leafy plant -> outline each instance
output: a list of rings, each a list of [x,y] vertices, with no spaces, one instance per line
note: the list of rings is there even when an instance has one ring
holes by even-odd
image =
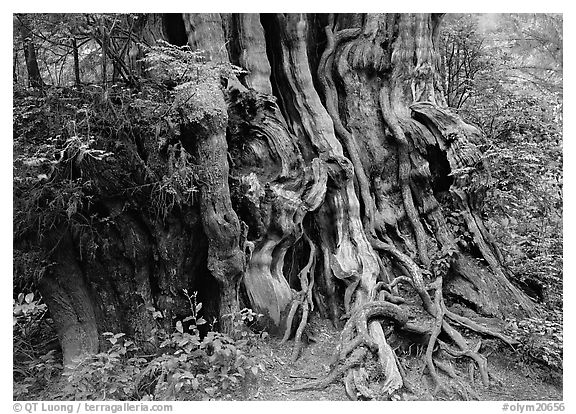
[[[540,14],[507,14],[503,15],[450,15],[446,20],[447,30],[442,42],[445,68],[446,99],[467,122],[472,122],[485,133],[484,158],[490,169],[492,180],[485,198],[483,211],[486,227],[494,238],[494,245],[500,246],[500,256],[514,282],[545,308],[542,317],[510,321],[511,334],[521,342],[521,354],[531,361],[538,361],[554,368],[562,368],[562,297],[563,274],[562,201],[563,197],[562,158],[562,19],[560,15]],[[458,243],[466,245],[471,242],[466,233],[461,233]],[[477,68],[472,77],[466,77],[467,65]],[[458,217],[450,217],[449,225],[459,226]]]
[[[59,373],[62,368],[55,350],[46,351],[47,343],[52,342],[55,338],[49,334],[51,330],[46,324],[47,305],[32,292],[26,294],[21,291],[13,301],[13,376],[14,382],[13,395],[15,399],[30,399],[31,394],[45,387]]]
[[[540,317],[532,317],[521,320],[510,319],[508,322],[508,328],[512,336],[519,341],[521,351],[532,360],[553,368],[557,370],[562,370],[563,360],[563,341],[562,312],[556,311],[544,318]]]
[[[161,355],[151,360],[139,381],[139,392],[147,399],[171,400],[176,399],[230,399],[235,394],[247,391],[250,385],[257,381],[258,374],[264,370],[264,366],[248,355],[250,343],[250,335],[243,329],[245,322],[252,323],[257,316],[253,311],[245,309],[234,317],[236,331],[233,335],[234,339],[228,335],[210,330],[203,338],[198,328],[208,323],[199,313],[203,304],[196,302],[196,293],[190,294],[184,290],[190,306],[191,315],[175,322],[175,331],[169,334],[161,331],[156,334],[164,338],[160,345]]]
[[[24,365],[17,366],[17,364],[14,365],[14,371],[20,374],[14,382],[13,393],[14,400],[31,400],[35,392],[40,391],[50,384],[62,370],[62,366],[60,359],[55,350],[51,350],[47,354],[41,355]]]
[[[39,298],[35,300],[34,293],[27,293],[29,294],[19,293],[17,299],[13,300],[13,327],[21,334],[25,336],[33,329],[35,324],[41,319],[47,311],[47,306],[41,302]]]
[[[111,346],[108,350],[85,358],[77,363],[74,368],[62,374],[68,379],[63,391],[64,399],[87,400],[132,400],[135,392],[134,378],[139,374],[147,360],[136,355],[137,348],[131,340],[127,339],[123,333],[114,334],[107,331],[104,336]]]
[[[152,72],[155,78],[163,81],[165,85],[172,86],[181,85],[191,82],[201,87],[203,83],[207,78],[243,74],[247,72],[240,67],[227,63],[217,63],[213,62],[208,59],[205,51],[201,50],[192,50],[189,45],[180,46],[176,46],[161,40],[148,49],[146,55],[142,60],[147,65],[147,71]]]
[[[251,335],[258,338],[263,335],[249,334],[244,328],[246,323],[250,324],[256,321],[257,315],[246,308],[234,316],[237,331],[233,336],[239,339],[234,339],[227,335],[209,330],[205,335],[201,335],[199,327],[209,324],[200,314],[203,305],[196,300],[196,293],[189,294],[185,289],[184,293],[190,305],[190,316],[175,321],[172,333],[162,329],[156,330],[155,337],[159,342],[157,354],[151,358],[142,356],[135,344],[122,333],[115,334],[108,332],[103,334],[110,346],[109,350],[84,358],[71,370],[64,373],[67,380],[62,396],[67,399],[110,400],[169,400],[230,399],[248,391],[251,384],[255,383],[264,366],[249,355]],[[165,315],[154,309],[150,309],[155,319],[163,319]]]

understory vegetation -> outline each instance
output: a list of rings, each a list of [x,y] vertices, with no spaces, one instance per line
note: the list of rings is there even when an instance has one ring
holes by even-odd
[[[341,304],[313,290],[315,267],[330,267],[319,248],[322,237],[310,234],[323,222],[307,218],[298,223],[299,237],[278,266],[289,278],[288,322],[279,330],[268,329],[271,316],[249,306],[252,298],[249,288],[232,289],[240,306],[229,313],[223,312],[225,284],[217,276],[204,283],[205,275],[229,269],[210,264],[213,254],[202,215],[207,207],[206,189],[220,178],[199,161],[201,150],[185,140],[186,134],[219,125],[218,116],[226,117],[229,152],[231,205],[243,220],[254,199],[267,200],[286,182],[286,199],[292,203],[289,177],[257,165],[250,176],[239,162],[255,166],[259,148],[247,141],[250,133],[266,135],[257,123],[281,130],[278,113],[285,105],[239,86],[248,72],[237,65],[208,59],[204,51],[154,40],[149,15],[15,15],[13,130],[13,343],[13,395],[16,400],[226,400],[255,399],[263,376],[275,374],[262,362],[272,343],[285,343],[295,336],[291,361],[306,352],[307,344],[322,341],[312,323],[319,313],[344,331],[335,352],[350,358],[336,358],[324,377],[292,387],[327,387],[364,358],[368,363],[353,375],[361,398],[389,399],[357,384],[386,380],[366,352],[380,349],[362,336],[363,324],[384,300],[365,303],[361,315],[348,308],[352,295],[344,277],[334,286],[319,286],[345,297]],[[504,355],[519,365],[549,371],[552,384],[561,384],[563,371],[562,170],[562,19],[552,15],[449,15],[444,22],[440,42],[444,98],[453,112],[483,132],[483,141],[476,143],[490,172],[480,212],[507,278],[535,303],[537,311],[526,317],[506,314],[499,333],[469,323],[475,305],[453,293],[443,296],[442,284],[451,274],[456,248],[474,255],[480,250],[463,212],[450,209],[446,226],[457,237],[455,246],[417,262],[427,279],[426,294],[439,309],[435,318],[423,317],[437,343],[419,338],[410,348],[405,342],[414,332],[394,333],[395,322],[382,327],[404,379],[411,361],[427,358],[421,369],[432,376],[438,390],[436,368],[458,384],[459,398],[474,398],[473,389],[459,385],[460,370],[467,370],[474,384],[474,364],[449,363],[464,355],[474,359],[482,380],[486,374],[479,349]],[[67,366],[62,343],[65,330],[39,291],[52,291],[43,284],[58,272],[70,273],[70,278],[89,274],[84,283],[100,295],[92,317],[98,337],[91,339],[95,352]],[[446,158],[430,167],[434,195],[445,210],[452,206],[447,190],[454,181],[473,183],[474,169],[452,170],[446,179]],[[265,243],[253,243],[263,232],[264,217],[241,221],[235,247],[245,256],[239,267],[248,274],[251,260]],[[415,284],[403,275],[373,291],[395,305],[416,303]],[[477,348],[456,351],[448,347],[440,331],[446,311]],[[385,223],[397,244],[406,242],[411,258],[420,254],[421,241],[401,236],[411,226]],[[382,259],[385,269],[411,269],[404,253],[392,253],[396,261]],[[227,115],[220,114],[213,88],[226,90]],[[319,174],[338,163],[328,156],[326,166],[312,163],[306,174]],[[273,186],[260,186],[258,177],[277,174]],[[390,239],[372,242],[375,250],[388,252]],[[108,281],[107,264],[119,262],[114,281]],[[445,351],[449,358],[432,362],[432,353]],[[157,280],[148,291],[141,287],[140,279]],[[365,189],[360,177],[351,188],[360,193]],[[77,257],[78,267],[66,265],[69,256]],[[35,52],[36,70],[30,64],[30,46]],[[101,332],[101,326],[114,326],[114,331]],[[179,232],[192,235],[186,241]]]

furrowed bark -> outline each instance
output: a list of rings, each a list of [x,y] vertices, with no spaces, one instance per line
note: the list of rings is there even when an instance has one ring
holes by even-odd
[[[229,170],[227,151],[226,130],[228,119],[227,108],[218,79],[208,79],[201,85],[182,85],[176,100],[181,118],[182,135],[181,139],[185,148],[197,158],[200,188],[200,208],[202,224],[208,240],[208,251],[207,266],[211,273],[219,283],[221,291],[220,327],[225,332],[231,332],[233,312],[239,311],[236,289],[245,269],[245,259],[240,237],[241,233],[240,222],[232,207],[228,182]],[[197,88],[203,88],[199,94]],[[196,99],[201,96],[202,100]]]
[[[91,298],[71,243],[70,235],[66,234],[58,241],[60,245],[56,255],[57,263],[40,282],[39,288],[50,310],[63,352],[63,365],[65,370],[74,369],[84,358],[97,352],[99,348],[99,341],[95,314]]]
[[[182,136],[183,145],[196,156],[199,167],[200,199],[200,210],[203,227],[208,239],[208,252],[207,267],[220,285],[220,329],[228,334],[232,332],[234,314],[239,311],[238,286],[246,268],[244,245],[245,240],[241,240],[240,220],[232,207],[229,184],[228,146],[226,136],[228,120],[227,106],[220,85],[220,79],[213,78],[200,85],[184,85],[176,99],[186,132]],[[214,63],[229,63],[222,20],[220,14],[185,14],[183,17],[190,45],[205,51],[205,59]],[[197,100],[195,87],[203,89]]]
[[[281,53],[276,80],[285,79],[284,87],[289,84],[290,90],[286,92],[293,100],[283,100],[283,106],[296,133],[305,137],[315,151],[324,159],[335,159],[342,168],[331,175],[333,184],[328,189],[324,203],[316,215],[322,244],[327,247],[323,255],[328,261],[332,275],[346,284],[344,299],[345,312],[349,313],[366,302],[372,297],[380,271],[378,259],[367,238],[361,218],[360,205],[353,185],[350,162],[344,157],[342,147],[336,137],[333,120],[328,112],[322,105],[319,97],[314,88],[306,49],[307,21],[303,15],[275,16],[281,27],[280,36]],[[368,333],[367,320],[358,325],[365,343],[373,344],[375,350],[380,349],[381,363],[387,370],[389,387],[388,392],[392,392],[400,386],[402,380],[398,371],[390,368],[395,363],[384,335],[378,335],[378,330],[373,327],[374,337]],[[364,377],[355,369],[352,375],[356,377],[357,387],[363,388],[360,379]],[[353,138],[342,129],[342,137],[350,145]],[[372,205],[371,198],[365,207],[368,211]],[[325,58],[320,61],[321,68],[324,63]],[[350,146],[349,151],[354,151],[354,147]],[[366,185],[365,175],[362,183]]]
[[[447,162],[454,173],[454,181],[450,188],[450,192],[467,228],[473,236],[474,241],[491,272],[491,276],[482,276],[479,270],[472,270],[470,261],[463,257],[459,259],[456,269],[466,275],[468,280],[473,282],[475,292],[470,291],[461,280],[450,285],[452,292],[458,291],[468,299],[475,298],[470,302],[477,303],[477,308],[487,314],[501,317],[508,314],[531,313],[535,305],[507,279],[498,256],[497,248],[488,241],[490,236],[475,213],[481,206],[489,176],[487,168],[482,159],[480,152],[474,144],[482,142],[483,139],[479,131],[463,122],[448,111],[438,108],[429,102],[412,104],[413,118],[424,124],[432,134],[438,147],[445,151]]]
[[[316,209],[324,198],[327,180],[327,163],[315,158],[309,166],[305,166],[294,137],[288,130],[278,108],[271,97],[248,90],[237,84],[230,87],[230,111],[231,123],[229,133],[232,145],[231,152],[238,165],[233,174],[239,181],[240,192],[235,197],[241,217],[250,225],[249,239],[252,247],[243,283],[251,303],[258,312],[265,315],[266,323],[271,331],[283,331],[289,306],[294,296],[284,272],[284,260],[287,252],[302,235],[302,222],[306,213]]]
[[[248,72],[244,75],[240,75],[240,80],[243,81],[244,85],[261,93],[272,95],[272,90],[270,79],[271,70],[270,64],[266,55],[266,47],[263,29],[260,20],[260,14],[247,13],[237,14],[233,14],[223,15],[223,21],[226,31],[227,44],[231,63],[241,67]]]
[[[359,35],[360,31],[354,29],[345,33],[341,31],[336,39],[329,24],[325,29],[327,40],[327,46],[320,60],[318,71],[318,75],[322,91],[325,97],[325,102],[326,108],[334,124],[335,131],[343,142],[354,168],[356,178],[357,178],[364,209],[364,223],[365,231],[369,233],[373,232],[374,220],[374,203],[371,196],[369,182],[359,156],[358,150],[355,139],[349,131],[343,125],[337,109],[338,103],[332,72],[334,50],[338,43],[347,39],[352,39]]]
[[[358,296],[359,302],[364,302],[375,285],[380,270],[378,260],[367,239],[361,220],[359,203],[351,178],[353,168],[343,154],[342,146],[336,137],[332,120],[323,106],[314,87],[308,61],[306,46],[306,16],[290,14],[286,16],[276,16],[280,24],[281,56],[280,73],[276,79],[285,79],[291,90],[287,93],[294,99],[284,104],[294,130],[309,141],[322,159],[336,160],[336,168],[341,167],[341,171],[334,171],[331,176],[335,184],[329,189],[324,203],[318,214],[319,228],[326,232],[330,227],[335,232],[331,235],[321,234],[324,243],[330,246],[329,262],[333,275],[347,284],[345,307],[348,312],[352,300]]]
[[[178,132],[167,133],[159,125],[157,137],[139,137],[140,141],[119,144],[118,159],[105,164],[73,159],[62,176],[79,167],[102,193],[115,194],[99,203],[100,213],[115,222],[101,232],[112,241],[112,253],[98,250],[94,260],[71,258],[58,251],[62,262],[46,280],[46,298],[58,321],[67,360],[84,353],[95,352],[98,332],[113,328],[147,339],[154,322],[144,309],[152,307],[165,311],[168,329],[173,317],[186,315],[186,301],[180,291],[197,286],[206,303],[219,311],[219,329],[230,333],[233,314],[240,302],[264,315],[259,322],[286,342],[295,333],[294,359],[303,351],[301,340],[314,309],[325,310],[335,325],[344,324],[330,375],[298,388],[322,387],[342,378],[350,398],[389,398],[405,383],[392,342],[416,335],[426,347],[424,357],[431,375],[439,385],[444,371],[452,378],[452,368],[441,357],[469,358],[479,368],[484,382],[488,376],[479,341],[474,346],[457,330],[461,328],[512,343],[505,335],[474,320],[474,312],[487,316],[526,315],[534,305],[508,281],[498,251],[479,214],[489,177],[477,145],[485,138],[446,108],[439,79],[436,44],[441,16],[421,14],[288,15],[188,14],[180,16],[190,48],[204,50],[205,64],[215,71],[200,81],[176,86],[174,107],[178,112]],[[174,205],[158,185],[174,156],[194,166],[195,205]],[[365,366],[376,363],[384,377],[375,388]],[[125,189],[152,186],[149,198],[134,197]],[[66,272],[86,282],[68,287]],[[158,207],[155,215],[140,207],[148,202]],[[162,134],[168,135],[160,150],[157,140]],[[81,332],[76,343],[69,332]],[[247,72],[231,69],[230,62]],[[470,309],[459,314],[462,303]],[[464,244],[464,233],[472,234]]]
[[[182,15],[188,39],[188,44],[195,50],[203,51],[206,61],[211,61],[215,63],[228,63],[229,60],[223,28],[222,18],[220,14],[216,13],[196,14],[186,13]]]

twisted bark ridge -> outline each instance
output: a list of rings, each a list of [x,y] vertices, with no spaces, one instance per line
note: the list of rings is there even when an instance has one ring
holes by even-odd
[[[232,314],[239,310],[237,302],[237,286],[245,266],[245,257],[240,245],[241,233],[240,221],[232,208],[228,180],[229,170],[226,139],[227,111],[222,91],[220,90],[219,79],[206,79],[202,85],[182,84],[176,99],[181,116],[181,140],[184,148],[196,158],[198,167],[199,196],[200,215],[204,232],[208,240],[207,268],[218,282],[220,289],[220,319],[221,329],[226,332],[232,332]]]
[[[305,190],[316,186],[319,199],[300,215],[291,215],[290,226],[273,226],[271,218],[262,219],[262,211],[274,211],[261,202],[267,199],[261,189],[258,200],[250,193],[250,207],[238,214],[260,218],[259,232],[252,235],[257,250],[250,263],[258,263],[260,282],[255,284],[253,275],[245,274],[244,285],[252,305],[272,316],[271,325],[284,329],[284,341],[295,333],[294,358],[300,353],[302,331],[314,306],[336,324],[347,318],[334,360],[333,370],[328,377],[300,387],[322,387],[343,376],[349,398],[369,398],[393,393],[406,384],[387,336],[393,328],[396,338],[409,331],[427,339],[426,366],[439,391],[444,386],[437,370],[451,371],[445,359],[467,356],[478,368],[483,382],[489,381],[485,360],[479,352],[479,341],[471,345],[453,325],[511,342],[508,338],[458,312],[463,306],[483,316],[500,317],[513,313],[532,312],[533,304],[507,280],[498,253],[478,214],[489,175],[476,144],[482,143],[482,134],[446,109],[440,86],[436,45],[441,15],[350,15],[328,16],[278,15],[261,17],[271,72],[272,90],[278,102],[277,108],[268,97],[261,97],[275,113],[255,112],[278,125],[284,118],[283,133],[270,133],[266,122],[256,121],[242,134],[253,160],[260,169],[272,160],[281,172],[273,178],[254,171],[240,156],[235,174],[252,189],[273,188],[281,176],[283,185],[294,188],[296,176],[300,183],[289,202],[284,200],[274,216],[278,220],[295,200],[304,201]],[[375,388],[365,367],[373,358],[385,379]],[[296,270],[282,265],[289,250],[307,257]],[[307,166],[327,165],[328,177],[306,174]],[[242,58],[253,62],[263,57],[255,48],[241,50]],[[263,285],[277,286],[272,294],[259,296]],[[281,136],[297,148],[277,144]],[[286,170],[289,155],[299,161]],[[419,302],[428,316],[414,310]],[[270,88],[266,84],[259,92],[266,93]],[[291,302],[287,287],[293,290]],[[259,27],[249,34],[261,33]]]
[[[453,358],[467,358],[485,385],[490,380],[480,338],[493,337],[512,344],[497,328],[503,316],[534,313],[534,304],[508,280],[497,246],[484,226],[480,212],[489,174],[477,145],[483,141],[482,134],[446,108],[439,79],[439,57],[436,47],[441,14],[306,15],[302,14],[248,15],[182,15],[191,48],[204,50],[207,59],[241,66],[246,72],[201,84],[211,101],[196,102],[193,93],[186,98],[186,85],[182,85],[180,130],[182,147],[199,162],[200,203],[191,220],[173,216],[173,223],[160,231],[177,234],[179,245],[170,241],[166,255],[178,256],[180,247],[188,257],[158,282],[150,274],[150,266],[138,268],[138,253],[143,257],[152,252],[135,253],[130,275],[152,281],[153,289],[142,289],[142,301],[174,303],[173,287],[189,284],[191,262],[205,260],[205,277],[213,276],[220,299],[220,317],[234,311],[239,296],[245,305],[264,315],[262,322],[286,341],[294,337],[294,360],[302,350],[301,339],[311,314],[317,312],[343,329],[329,376],[303,385],[299,388],[319,388],[341,379],[350,398],[383,398],[409,387],[393,347],[416,336],[425,346],[423,357],[436,391],[446,390],[445,372],[452,383],[459,382],[450,362]],[[168,240],[142,230],[140,237],[150,239],[148,245]],[[149,228],[145,223],[126,223],[131,228]],[[95,327],[84,329],[93,342]],[[478,315],[495,323],[488,325],[477,321]],[[93,320],[91,312],[83,312],[83,319]]]

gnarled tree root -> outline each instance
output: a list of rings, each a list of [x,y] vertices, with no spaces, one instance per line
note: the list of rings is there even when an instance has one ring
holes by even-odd
[[[301,291],[295,294],[287,319],[286,328],[283,338],[281,342],[284,343],[289,339],[291,332],[293,320],[299,307],[302,308],[302,315],[296,332],[294,345],[290,361],[295,362],[299,356],[302,349],[302,336],[308,320],[309,312],[314,309],[312,295],[314,284],[314,272],[316,260],[316,246],[303,231],[303,238],[308,242],[310,249],[309,259],[307,263],[298,275],[301,286]]]
[[[406,376],[402,369],[396,356],[389,346],[382,328],[383,324],[419,334],[428,339],[423,356],[427,370],[435,385],[433,395],[455,391],[464,399],[477,398],[471,387],[461,381],[450,362],[446,362],[446,358],[460,358],[465,357],[471,360],[469,375],[473,385],[475,367],[477,367],[483,384],[489,386],[489,376],[486,359],[480,352],[481,340],[471,346],[458,330],[450,324],[454,323],[482,336],[489,336],[500,339],[511,346],[515,342],[501,333],[481,325],[469,318],[458,315],[446,309],[442,295],[443,280],[439,276],[434,282],[426,284],[420,269],[408,256],[402,254],[391,245],[382,242],[376,244],[382,250],[387,250],[403,267],[407,275],[396,278],[389,284],[379,283],[370,297],[377,299],[356,307],[352,312],[341,333],[332,364],[332,370],[326,378],[314,380],[293,388],[293,390],[314,389],[322,388],[343,377],[346,392],[351,399],[364,398],[375,398],[377,394],[390,396],[403,387],[410,391],[412,387],[406,381]],[[425,311],[433,318],[433,322],[416,321],[404,299],[391,293],[398,283],[407,283],[414,288],[421,298]],[[362,365],[374,354],[378,355],[378,360],[383,372],[385,381],[377,393],[368,383],[369,379]],[[440,333],[446,336],[453,345],[439,339]],[[449,381],[444,381],[438,371],[446,373]],[[429,291],[434,291],[433,300]]]
[[[367,349],[363,347],[359,347],[353,350],[351,354],[344,362],[333,369],[326,378],[314,380],[292,388],[291,391],[296,391],[310,389],[319,389],[324,388],[340,378],[343,374],[348,372],[352,368],[359,366],[367,354]]]
[[[401,326],[405,325],[408,321],[408,315],[400,306],[386,301],[371,301],[353,311],[340,336],[340,340],[334,356],[333,369],[326,378],[311,381],[294,388],[293,390],[313,389],[326,387],[346,374],[345,385],[347,393],[351,399],[357,399],[357,393],[367,398],[373,398],[374,394],[368,386],[366,372],[361,370],[351,370],[361,365],[367,358],[370,351],[378,355],[378,361],[386,377],[386,383],[381,387],[381,392],[390,394],[400,388],[403,382],[401,375],[398,369],[394,353],[386,341],[379,319],[390,320]]]

